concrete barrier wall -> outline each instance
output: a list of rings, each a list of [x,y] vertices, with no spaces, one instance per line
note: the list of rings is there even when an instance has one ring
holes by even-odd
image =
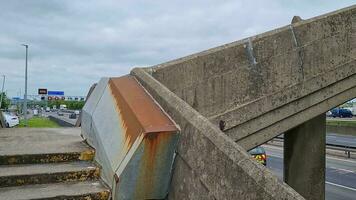
[[[351,66],[345,71],[345,65],[355,60],[355,49],[356,39],[355,35],[356,21],[356,7],[352,6],[329,14],[303,21],[262,34],[215,48],[177,60],[155,66],[148,70],[155,78],[199,112],[205,116],[210,117],[247,104],[263,97],[315,78],[322,74],[333,71],[334,75],[339,76],[340,80],[350,75]],[[312,92],[326,86],[320,83],[327,81],[327,85],[332,83],[326,79],[320,78],[316,85],[304,85],[305,92]],[[305,94],[300,93],[297,98]]]
[[[53,121],[59,125],[59,126],[66,127],[73,127],[76,125],[73,123],[71,123],[62,119],[52,116],[48,116],[48,118],[52,121]]]
[[[145,91],[132,75],[118,78],[102,78],[97,85],[87,101],[82,111],[82,135],[92,147],[96,149],[95,159],[102,168],[102,179],[112,188],[112,196],[114,200],[127,199],[164,199],[168,192],[171,170],[174,158],[174,152],[178,139],[178,129],[172,120],[168,117]]]
[[[161,106],[175,121],[182,128],[173,173],[173,177],[169,194],[168,199],[265,199],[304,199],[286,184],[280,181],[267,169],[253,160],[247,152],[236,144],[208,120],[158,81],[151,76],[143,69],[136,68],[130,73],[135,76]]]

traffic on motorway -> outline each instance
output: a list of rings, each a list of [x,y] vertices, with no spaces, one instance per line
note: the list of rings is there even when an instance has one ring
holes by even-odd
[[[355,199],[356,195],[356,160],[326,156],[326,188],[325,199],[330,200],[350,200]],[[281,147],[277,147],[269,145],[263,145],[264,148],[268,156],[267,159],[267,167],[281,180],[283,180],[283,150]]]

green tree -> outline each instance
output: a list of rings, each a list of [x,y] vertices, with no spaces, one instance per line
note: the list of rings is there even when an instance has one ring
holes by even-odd
[[[0,93],[0,100],[2,95],[4,96],[2,98],[1,109],[7,109],[10,104],[10,101],[7,97],[5,93]]]
[[[83,108],[85,102],[83,101],[69,101],[58,100],[54,101],[50,101],[48,102],[48,106],[52,108],[55,105],[57,108],[58,109],[60,105],[66,105],[67,107],[67,109],[74,110],[79,110]]]

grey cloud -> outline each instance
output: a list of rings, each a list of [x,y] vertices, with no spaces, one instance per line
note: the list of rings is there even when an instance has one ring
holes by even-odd
[[[51,0],[13,1],[0,1],[0,74],[8,75],[7,88],[8,92],[11,96],[15,96],[23,85],[24,69],[24,48],[19,44],[24,43],[30,44],[29,80],[29,92],[35,94],[38,87],[46,87],[50,89],[60,89],[71,95],[85,95],[90,85],[104,76],[118,76],[128,73],[133,66],[147,66],[163,62],[269,30],[289,23],[293,15],[298,15],[307,18],[350,5],[354,2],[350,0],[342,0],[335,2],[327,2],[319,0],[314,4],[306,0],[300,1],[286,1],[282,0],[270,1],[259,0],[255,1],[218,1],[214,0],[198,1],[148,1],[140,0],[136,1],[120,0],[96,1],[92,0],[84,1],[55,1]]]

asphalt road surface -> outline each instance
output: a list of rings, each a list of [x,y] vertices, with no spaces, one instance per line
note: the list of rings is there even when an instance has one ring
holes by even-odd
[[[325,183],[326,190],[325,199],[330,200],[356,200],[356,160],[345,159],[327,156],[326,159],[326,185]],[[267,145],[263,145],[266,151],[267,155],[267,167],[283,181],[283,153],[282,148]]]

